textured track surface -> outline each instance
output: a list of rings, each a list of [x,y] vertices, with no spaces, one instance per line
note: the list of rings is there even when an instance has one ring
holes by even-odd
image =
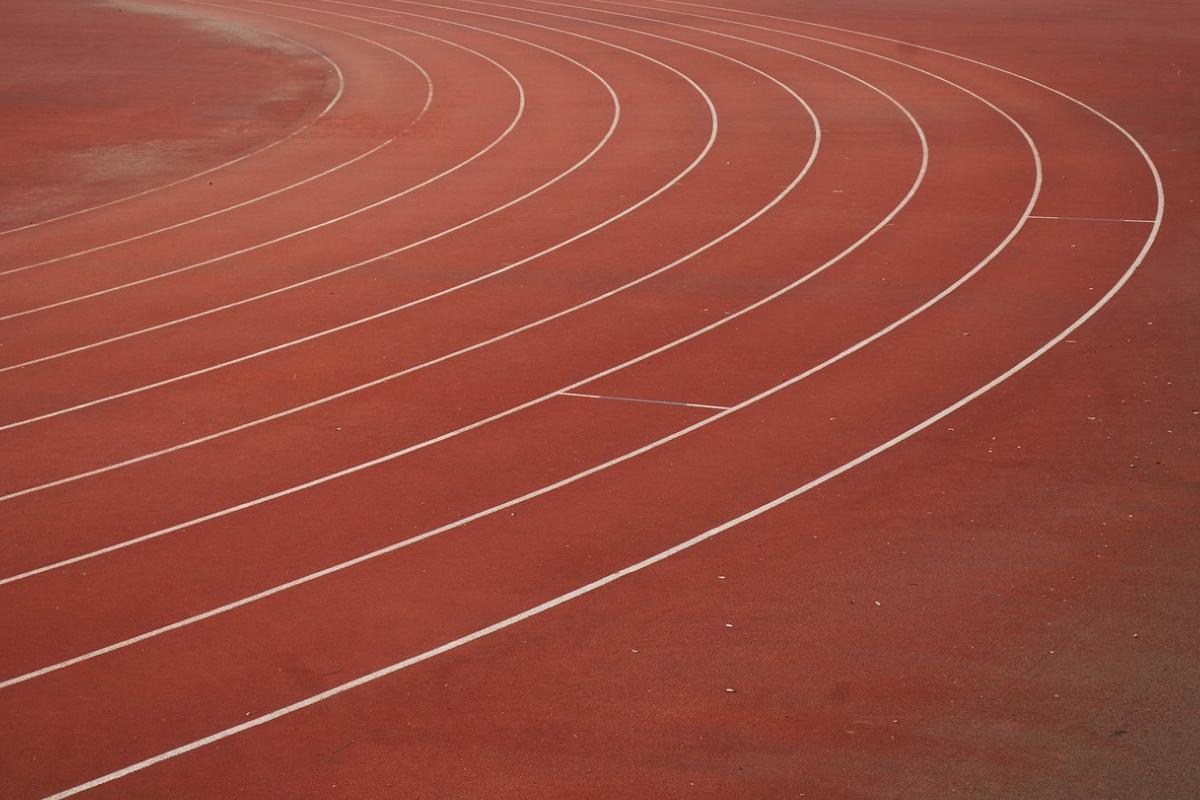
[[[1199,14],[1174,3],[894,2],[710,5],[663,1],[164,0],[48,3],[15,0],[4,11],[0,225],[0,765],[5,797],[462,797],[1189,798],[1200,790],[1196,761],[1200,486],[1196,247]]]

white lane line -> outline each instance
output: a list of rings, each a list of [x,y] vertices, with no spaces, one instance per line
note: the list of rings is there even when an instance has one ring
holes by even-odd
[[[1136,219],[1104,218],[1086,217],[1034,215],[1030,219],[1099,222],[1126,223],[1138,223],[1153,224],[1156,220]]]
[[[324,108],[311,120],[283,137],[243,155],[193,174],[161,185],[88,207],[5,230],[0,230],[0,237],[14,233],[18,233],[129,201],[200,178],[257,156],[291,140],[310,128],[329,113],[340,102],[345,90],[344,76],[338,64],[329,57],[310,46],[283,35],[264,30],[254,29],[258,33],[281,39],[312,53],[328,63],[332,68],[337,79],[337,88],[334,95]]]
[[[271,191],[213,211],[139,234],[44,260],[0,271],[0,277],[17,273],[117,247],[184,227],[253,205],[323,178],[370,156],[395,142],[398,136],[391,136],[381,143],[356,156],[308,177]],[[363,41],[391,52],[416,69],[424,79],[426,87],[426,95],[423,105],[417,114],[398,135],[402,135],[417,125],[428,111],[433,101],[434,88],[432,80],[427,71],[418,63],[407,55],[357,35],[302,20],[290,20],[300,24],[345,35]],[[187,0],[198,5],[235,10],[278,19],[286,19],[277,15],[219,4]],[[389,59],[377,63],[394,64]]]
[[[153,275],[35,307],[0,315],[0,321],[15,319],[80,302],[160,280],[217,263],[311,233],[372,210],[408,195],[460,170],[483,156],[510,135],[524,115],[526,98],[523,85],[507,68],[485,55],[464,46],[433,35],[390,24],[363,19],[369,22],[438,41],[475,55],[501,69],[518,89],[518,108],[512,121],[497,138],[465,160],[419,183],[350,211],[323,221],[259,243]],[[42,362],[169,326],[314,282],[386,257],[439,237],[444,232],[371,259],[240,301],[125,334],[1,368],[0,372]],[[315,9],[300,7],[313,13],[331,13]],[[262,0],[250,0],[270,5],[285,5]],[[198,0],[180,0],[202,5]]]
[[[590,399],[664,405],[719,410],[728,410],[730,406],[724,406],[678,401],[665,400],[619,396],[601,395],[565,391],[558,393],[562,396]],[[5,685],[0,682],[0,689]]]
[[[1161,175],[1147,151],[1131,133],[1092,107],[1058,90],[1003,69],[972,60],[975,64],[1018,77],[1073,102],[1114,127],[1128,139],[1147,164],[1156,186],[1157,206],[1154,226],[1143,247],[1127,270],[1097,302],[1066,328],[1013,367],[941,411],[893,438],[786,494],[652,556],[502,620],[436,647],[255,718],[140,761],[50,796],[47,800],[61,800],[206,746],[304,709],[452,650],[545,612],[660,562],[784,504],[902,443],[978,398],[1023,370],[1069,336],[1098,312],[1122,289],[1141,265],[1161,230],[1165,199]]]
[[[387,462],[482,426],[553,398],[563,391],[569,391],[684,342],[733,319],[769,300],[764,299],[688,335],[614,367],[434,438],[385,455],[252,500],[80,555],[1,579],[1,586],[119,550],[296,493]],[[793,90],[766,73],[727,56],[690,44],[679,42],[683,46],[707,52],[744,67],[777,84],[805,110],[813,124],[815,136],[807,161],[789,183],[767,203],[734,227],[678,259],[631,282],[557,314],[562,316],[586,305],[597,303],[629,287],[649,280],[689,260],[735,235],[767,213],[792,192],[808,173],[816,159],[821,143],[821,124],[809,105]],[[924,177],[928,159],[927,143],[921,131],[922,162],[917,179],[899,207],[851,247],[856,247],[876,232],[909,201]],[[674,42],[666,37],[603,23],[578,20],[600,26],[637,33],[649,37]],[[849,251],[845,252],[810,273],[796,285],[826,269]],[[514,22],[522,21],[479,12],[462,11],[471,14]],[[715,136],[716,123],[715,108],[710,106]],[[527,25],[557,31],[551,27],[523,22]],[[545,12],[534,12],[550,16],[579,19]],[[324,0],[342,5],[355,5],[334,0]],[[516,329],[502,336],[514,335],[523,329]],[[424,3],[411,3],[436,8],[443,8]],[[581,34],[570,33],[580,38],[591,39]]]
[[[538,253],[450,287],[367,316],[222,362],[141,386],[35,416],[0,425],[0,431],[16,428],[148,391],[241,363],[367,323],[446,295],[504,273],[569,244],[626,215],[670,188],[701,161],[711,147],[716,134],[714,121],[708,145],[688,168],[651,195],[602,223]],[[277,294],[381,260],[450,234],[514,206],[565,178],[589,162],[611,139],[619,123],[621,110],[620,103],[611,85],[588,67],[562,54],[522,40],[514,40],[551,52],[589,72],[605,87],[614,105],[614,112],[608,129],[592,150],[562,173],[529,191],[489,211],[418,241],[322,275],[307,279],[267,292],[155,326],[49,356],[0,368],[0,373],[174,325]],[[710,100],[691,79],[666,65],[656,61],[659,65],[679,75],[698,92],[708,105],[711,115],[716,114]],[[344,14],[310,9],[315,12],[392,27],[385,23]],[[403,373],[397,373],[353,389],[357,391]],[[344,396],[345,391],[324,399]],[[211,440],[211,436],[194,442]],[[499,37],[513,38],[496,32]],[[312,403],[292,410],[310,407]],[[249,0],[264,3],[268,0]],[[420,17],[436,21],[434,17]]]

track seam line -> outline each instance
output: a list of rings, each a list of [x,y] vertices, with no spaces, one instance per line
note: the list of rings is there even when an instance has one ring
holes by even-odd
[[[1006,237],[982,260],[936,295],[883,328],[823,362],[793,377],[735,405],[641,447],[518,497],[455,521],[310,574],[242,598],[186,619],[157,628],[45,668],[9,679],[0,684],[0,689],[38,677],[106,654],[216,616],[274,595],[420,542],[571,484],[618,464],[630,460],[690,433],[777,393],[842,360],[918,316],[958,289],[1002,252],[1023,228],[1040,195],[1043,177],[1043,170],[1039,152],[1032,138],[1018,122],[1000,108],[973,92],[925,70],[879,55],[883,59],[928,75],[959,89],[997,112],[1021,133],[1034,159],[1035,171],[1034,187],[1022,217]],[[764,304],[788,291],[829,266],[851,250],[846,250],[830,262],[791,285],[749,307],[717,321],[690,336],[697,336],[745,313],[755,306]],[[922,133],[923,161],[920,173],[904,201],[862,238],[852,249],[888,224],[914,194],[923,177],[928,159],[928,150]],[[675,342],[618,366],[603,374],[609,374],[674,346]],[[565,388],[569,390],[596,380],[601,375],[591,377]],[[541,398],[516,408],[516,411],[547,399]],[[668,23],[677,27],[688,28],[685,24]],[[0,580],[1,586],[15,579]],[[511,410],[492,418],[510,415]],[[556,396],[566,390],[561,390],[546,397]],[[405,451],[383,459],[390,460]],[[564,16],[545,12],[536,12],[554,16]],[[771,49],[779,49],[769,45],[762,45]],[[720,34],[735,39],[741,38]],[[753,44],[753,40],[742,40]]]
[[[564,391],[557,393],[561,396],[599,400],[665,405],[720,410],[728,410],[730,406],[724,406],[690,402],[620,396],[590,394],[577,392]],[[0,689],[4,684],[0,683]]]
[[[1137,219],[1107,218],[1064,216],[1032,215],[1030,219],[1047,220],[1080,221],[1097,222],[1124,223],[1138,223],[1153,224],[1155,220]]]

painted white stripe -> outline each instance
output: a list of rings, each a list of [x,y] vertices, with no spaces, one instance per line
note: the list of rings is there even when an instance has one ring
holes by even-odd
[[[1138,223],[1153,224],[1155,220],[1137,219],[1103,218],[1087,217],[1062,216],[1033,215],[1030,219],[1049,220],[1082,221],[1097,222],[1130,223]]]
[[[590,394],[578,392],[561,392],[560,396],[600,400],[629,402],[636,403],[677,406],[721,410],[727,410],[729,406],[724,406],[678,401],[644,398]],[[0,689],[4,684],[0,683]]]
[[[255,29],[257,33],[280,39],[314,54],[329,64],[337,78],[337,89],[328,103],[313,119],[281,138],[243,155],[193,174],[170,182],[105,202],[13,228],[0,230],[0,237],[14,233],[22,232],[126,202],[206,176],[257,156],[291,140],[306,131],[329,113],[341,100],[345,89],[344,76],[339,65],[326,55],[307,45],[277,33]]]
[[[145,769],[324,701],[452,650],[545,612],[653,565],[769,511],[819,486],[903,442],[961,408],[1017,374],[1071,334],[1104,307],[1124,286],[1144,261],[1161,228],[1165,199],[1161,177],[1153,161],[1139,141],[1114,121],[1082,102],[1033,80],[1017,76],[1064,98],[1095,114],[1123,134],[1141,155],[1153,176],[1157,195],[1157,207],[1154,226],[1142,249],[1121,278],[1089,309],[1061,332],[1008,370],[941,411],[893,438],[786,494],[639,562],[495,623],[421,653],[271,712],[156,755],[51,796],[48,800],[59,800]],[[982,66],[1007,72],[976,61],[971,61]]]

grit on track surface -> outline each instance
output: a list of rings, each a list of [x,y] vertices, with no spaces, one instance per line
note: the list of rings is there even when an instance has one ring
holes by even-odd
[[[1200,194],[1200,9],[1193,4],[1018,0],[685,3],[666,0],[7,0],[0,12],[0,792],[2,797],[821,798],[1192,798],[1200,795],[1200,455],[1200,394],[1196,204]]]

